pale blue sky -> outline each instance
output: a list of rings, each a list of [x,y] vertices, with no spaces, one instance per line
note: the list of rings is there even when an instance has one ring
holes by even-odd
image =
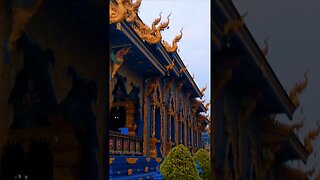
[[[171,44],[173,38],[180,33],[180,29],[183,28],[183,36],[178,44],[179,50],[179,55],[188,69],[191,75],[194,74],[196,83],[200,89],[206,85],[208,87],[203,98],[209,101],[210,97],[210,0],[143,0],[139,9],[139,16],[143,22],[150,26],[154,20],[159,17],[159,14],[162,10],[162,22],[167,20],[166,18],[171,12],[169,29],[165,29],[162,33],[164,40]]]

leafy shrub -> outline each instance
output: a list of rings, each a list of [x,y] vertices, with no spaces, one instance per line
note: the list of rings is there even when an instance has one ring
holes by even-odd
[[[203,149],[199,149],[194,155],[194,158],[196,162],[197,160],[202,171],[202,177],[200,177],[204,180],[209,180],[210,178],[210,156],[209,152]]]
[[[162,164],[160,166],[160,171],[166,180],[176,179],[181,180],[200,180],[200,178],[197,171],[195,162],[188,149],[188,148],[181,144],[172,149],[166,157]]]

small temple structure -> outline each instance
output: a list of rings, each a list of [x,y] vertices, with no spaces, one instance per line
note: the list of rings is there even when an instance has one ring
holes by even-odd
[[[286,92],[265,58],[269,48],[266,40],[265,47],[261,49],[256,42],[250,33],[244,22],[248,12],[240,15],[230,0],[224,1],[220,0],[212,1],[212,14],[211,18],[212,28],[212,61],[213,91],[212,95],[213,103],[212,107],[211,134],[211,161],[212,177],[217,180],[224,179],[308,179],[313,174],[314,169],[306,172],[296,167],[292,167],[286,163],[290,161],[295,160],[306,162],[313,149],[311,142],[319,133],[320,127],[310,132],[302,143],[296,135],[294,130],[302,126],[302,124],[286,125],[285,121],[279,122],[275,120],[276,114],[286,114],[291,121],[294,111],[300,106],[298,96],[307,86],[308,82],[307,73],[305,75],[305,79],[302,83],[298,83],[291,89],[290,94]]]
[[[204,105],[201,99],[206,88],[199,89],[177,52],[178,44],[183,35],[182,31],[173,39],[171,44],[163,41],[161,32],[167,29],[170,21],[170,14],[165,17],[160,14],[150,26],[146,25],[137,14],[141,1],[121,0],[111,1],[109,14],[110,51],[110,82],[109,91],[110,103],[109,160],[109,167],[110,179],[128,179],[151,178],[159,169],[160,164],[173,147],[179,144],[183,144],[189,148],[191,153],[195,153],[198,149],[203,147],[202,142],[202,133],[209,122],[205,114],[209,105]]]

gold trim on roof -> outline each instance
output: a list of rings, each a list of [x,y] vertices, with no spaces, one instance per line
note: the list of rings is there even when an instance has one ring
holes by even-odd
[[[151,28],[143,23],[142,21],[137,19],[133,25],[132,26],[135,31],[142,39],[146,41],[150,44],[155,44],[160,42],[162,38],[161,31],[168,27],[170,21],[169,16],[170,18],[171,13],[167,16],[167,20],[168,21],[160,23],[157,27],[156,25],[160,22],[161,18],[161,12],[160,14],[160,18],[155,19],[153,23]]]
[[[173,69],[173,68],[175,64],[174,65],[174,60],[172,60],[172,63],[166,66],[166,70],[168,71],[172,69]]]
[[[206,92],[207,86],[208,85],[205,85],[205,86],[201,88],[200,92],[203,97],[204,95],[205,90]]]
[[[300,103],[298,97],[298,95],[302,93],[305,88],[307,87],[308,83],[308,75],[307,77],[308,72],[308,70],[304,75],[305,79],[304,81],[300,83],[296,83],[292,89],[291,90],[289,94],[289,96],[292,102],[295,107],[295,108],[299,107]]]
[[[163,40],[162,43],[165,48],[167,51],[168,52],[174,52],[178,49],[178,45],[177,44],[181,39],[183,35],[182,30],[184,29],[181,29],[180,32],[180,34],[176,36],[175,37],[172,41],[172,45],[170,46],[168,42],[167,44],[167,42]]]
[[[304,144],[306,149],[309,154],[313,152],[313,146],[311,142],[312,140],[316,140],[315,139],[320,133],[320,126],[318,123],[318,128],[314,130],[310,130],[304,139]]]

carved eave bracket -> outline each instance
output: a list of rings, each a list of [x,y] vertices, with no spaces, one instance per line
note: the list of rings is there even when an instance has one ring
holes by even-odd
[[[130,47],[126,47],[124,48],[120,49],[122,50],[117,51],[115,55],[112,52],[111,55],[111,59],[113,63],[112,70],[112,78],[114,78],[116,73],[118,72],[120,68],[123,64],[124,60],[124,56],[127,55],[130,49]]]
[[[308,80],[308,70],[304,75],[305,79],[304,81],[300,83],[296,83],[292,89],[291,90],[289,94],[289,96],[292,102],[296,109],[297,108],[298,108],[300,104],[298,97],[298,95],[302,93],[307,86],[309,81]]]
[[[200,93],[202,97],[203,97],[207,88],[207,85],[205,85],[205,86],[201,88]]]

